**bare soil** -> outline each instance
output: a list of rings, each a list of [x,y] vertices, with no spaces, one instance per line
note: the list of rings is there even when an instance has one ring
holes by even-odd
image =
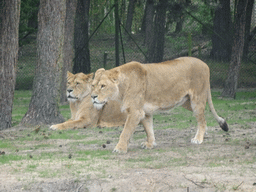
[[[49,144],[53,147],[40,148],[36,149],[32,147],[41,142],[36,140],[23,143],[23,145],[30,145],[32,149],[26,150],[20,150],[18,154],[31,154],[33,158],[42,153],[61,153],[62,157],[43,160],[29,160],[14,161],[4,164],[0,164],[0,191],[45,191],[49,192],[64,191],[84,191],[101,192],[118,191],[122,192],[161,191],[201,192],[222,191],[256,191],[256,123],[247,123],[246,126],[237,124],[231,125],[228,133],[223,132],[219,127],[208,127],[208,133],[205,138],[204,142],[200,145],[194,145],[189,142],[196,132],[195,127],[192,126],[186,129],[161,129],[165,124],[155,124],[156,129],[155,133],[157,145],[154,149],[150,150],[141,149],[139,144],[145,140],[145,133],[141,125],[137,128],[130,142],[127,154],[110,154],[108,158],[93,158],[87,155],[88,160],[83,161],[78,159],[74,150],[101,150],[112,151],[114,148],[122,128],[113,128],[113,130],[105,132],[98,128],[90,129],[83,129],[79,130],[82,135],[90,135],[81,140],[65,139],[46,139],[43,144]],[[24,130],[32,129],[34,128],[17,127],[0,132],[0,139],[9,139],[15,141]],[[105,143],[87,144],[82,143],[85,141],[101,140]],[[36,163],[36,169],[28,170],[28,165],[32,165]],[[5,156],[14,152],[5,150]],[[48,173],[45,175],[41,174],[44,170]],[[75,146],[70,144],[75,142]]]

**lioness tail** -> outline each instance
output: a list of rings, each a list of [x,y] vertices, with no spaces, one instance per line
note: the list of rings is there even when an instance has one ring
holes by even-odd
[[[215,110],[214,106],[213,106],[211,94],[210,88],[209,87],[208,94],[208,104],[212,113],[214,116],[214,117],[217,121],[222,129],[222,130],[227,131],[228,131],[228,125],[225,120],[221,117],[219,117]]]

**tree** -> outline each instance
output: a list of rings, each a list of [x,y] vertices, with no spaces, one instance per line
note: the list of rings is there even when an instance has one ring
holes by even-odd
[[[17,63],[18,55],[18,36],[20,9],[20,0],[2,0],[0,3],[0,91],[0,130],[8,128],[12,126],[11,119],[12,121],[12,109],[14,94],[16,74],[15,71]]]
[[[231,58],[227,80],[226,79],[224,89],[221,96],[235,98],[237,89],[238,80],[241,63],[241,58],[243,53],[244,41],[245,30],[246,16],[246,12],[247,8],[248,0],[238,0],[236,7],[235,17],[234,30],[234,34],[233,41]]]
[[[89,38],[88,33],[89,13],[90,0],[78,0],[77,3],[77,7],[75,19],[75,31],[74,36],[75,58],[74,62],[73,71],[75,73],[81,72],[86,73],[84,74],[90,73],[90,67],[91,69],[90,63],[90,59],[89,44],[88,40]]]
[[[64,26],[66,11],[66,1],[52,0],[41,0],[40,2],[38,18],[37,49],[38,59],[36,68],[34,81],[33,88],[33,92],[28,111],[23,118],[21,123],[34,125],[39,124],[54,124],[59,123],[64,121],[64,119],[61,115],[59,111],[58,105],[60,97],[59,91],[60,89],[61,73],[61,69],[63,66],[63,55],[64,33]]]
[[[150,39],[150,41],[148,49],[148,53],[147,58],[148,56],[148,62],[152,63],[153,62],[159,62],[163,61],[165,36],[165,29],[166,17],[166,13],[168,2],[168,0],[159,0],[159,2],[156,7],[156,13],[154,25],[154,32],[153,36],[147,38],[153,38],[152,43]]]
[[[136,0],[129,0],[128,10],[127,14],[126,25],[125,27],[128,32],[131,33],[131,28],[132,24],[133,16],[135,5]]]
[[[247,60],[248,55],[249,51],[249,44],[251,40],[250,32],[251,28],[251,24],[252,12],[254,5],[253,7],[254,3],[254,0],[248,0],[247,10],[246,12],[246,16],[245,33],[245,37],[243,53],[243,60]]]
[[[154,1],[152,0],[147,0],[146,5],[143,22],[142,25],[142,30],[145,26],[145,44],[148,49],[147,54],[147,59],[149,59],[145,62],[150,62],[151,54],[154,50],[154,45],[155,47],[153,35],[154,35],[154,21],[153,23],[154,15]]]
[[[228,0],[220,0],[220,4],[217,7],[215,11],[214,21],[213,22],[214,27],[214,32],[212,36],[212,43],[211,58],[215,59],[216,60],[229,61],[230,59],[231,52],[232,36],[231,30],[232,24],[230,10],[230,1]]]
[[[61,89],[61,95],[60,102],[63,103],[67,101],[66,94],[66,77],[67,71],[72,71],[74,55],[74,28],[75,14],[76,10],[77,0],[66,0],[66,14],[65,25],[64,38],[63,57],[63,68],[62,72]]]

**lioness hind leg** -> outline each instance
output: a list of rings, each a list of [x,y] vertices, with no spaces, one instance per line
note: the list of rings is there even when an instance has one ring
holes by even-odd
[[[203,142],[205,131],[206,133],[206,122],[204,113],[205,109],[206,102],[202,102],[202,101],[198,103],[192,101],[192,106],[193,112],[197,120],[197,132],[195,136],[191,141],[192,143],[196,144],[200,144]]]
[[[145,142],[141,143],[141,147],[145,149],[151,149],[155,146],[156,146],[154,133],[153,126],[153,115],[151,114],[147,115],[146,115],[144,119],[140,122],[143,124],[145,132],[146,132],[147,136],[147,141]]]

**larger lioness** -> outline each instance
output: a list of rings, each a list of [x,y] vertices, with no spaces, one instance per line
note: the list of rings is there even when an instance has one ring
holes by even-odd
[[[103,109],[99,110],[95,109],[91,101],[91,91],[93,74],[86,75],[82,73],[74,74],[67,72],[67,98],[70,104],[71,116],[69,120],[63,123],[52,125],[49,129],[56,130],[62,130],[74,128],[82,128],[98,126],[103,127],[110,127],[123,126],[125,122],[126,118],[126,114],[120,112],[120,104],[116,101],[112,101],[107,104]]]
[[[127,152],[127,148],[129,140],[134,131],[136,126],[141,122],[147,135],[147,141],[141,144],[143,148],[152,148],[155,144],[155,140],[153,128],[153,111],[160,110],[170,109],[180,105],[194,113],[198,123],[196,136],[190,141],[194,144],[202,144],[206,128],[206,124],[204,112],[207,101],[213,115],[223,130],[228,132],[228,126],[224,119],[218,116],[214,108],[212,101],[210,87],[210,76],[209,67],[201,60],[191,57],[183,57],[177,59],[155,64],[143,64],[136,62],[131,62],[110,70],[99,69],[96,73],[92,84],[94,88],[91,95],[95,107],[99,109],[111,101],[119,101],[121,105],[121,111],[126,112],[127,116],[126,122],[118,143],[113,152]]]

